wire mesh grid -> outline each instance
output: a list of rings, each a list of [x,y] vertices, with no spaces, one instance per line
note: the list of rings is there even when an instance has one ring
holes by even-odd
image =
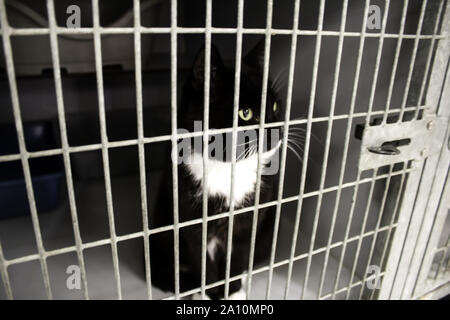
[[[408,161],[382,168],[375,168],[368,174],[359,169],[355,181],[343,182],[348,153],[353,121],[361,118],[367,128],[375,117],[380,117],[382,124],[391,123],[389,116],[396,116],[397,122],[401,122],[406,114],[411,115],[411,120],[420,119],[421,112],[428,107],[423,103],[432,66],[434,49],[439,41],[449,35],[439,33],[442,13],[449,10],[445,1],[440,1],[432,34],[422,34],[422,28],[427,6],[427,0],[422,2],[416,34],[404,34],[408,0],[403,5],[400,33],[386,33],[386,26],[389,20],[390,0],[386,0],[380,32],[366,32],[370,1],[365,0],[362,26],[359,32],[346,31],[348,0],[343,1],[339,31],[324,30],[325,0],[320,1],[317,30],[299,30],[300,0],[295,0],[292,29],[272,29],[273,0],[267,0],[266,28],[244,28],[244,0],[238,0],[237,28],[212,27],[212,0],[206,0],[205,27],[179,27],[177,17],[177,0],[171,0],[171,27],[145,27],[141,25],[139,0],[133,0],[134,26],[124,28],[107,28],[99,25],[99,0],[92,0],[93,27],[71,29],[58,26],[56,22],[54,0],[47,0],[48,28],[14,28],[9,25],[5,0],[0,0],[1,26],[4,53],[20,153],[0,156],[0,162],[20,161],[22,165],[35,239],[38,252],[6,260],[0,245],[0,270],[7,298],[12,299],[13,295],[8,267],[32,261],[39,261],[47,297],[53,298],[47,258],[75,252],[81,272],[84,299],[89,297],[87,274],[85,264],[85,249],[110,245],[117,298],[122,299],[121,277],[118,250],[118,243],[133,239],[143,239],[145,251],[146,298],[152,299],[149,235],[173,230],[174,244],[174,271],[175,286],[174,295],[165,299],[179,299],[199,292],[205,298],[206,290],[224,284],[227,299],[230,281],[246,278],[246,295],[250,298],[253,276],[267,272],[266,298],[270,299],[274,269],[287,266],[287,277],[284,290],[284,298],[289,297],[295,263],[305,263],[300,298],[304,298],[311,277],[312,260],[319,256],[323,257],[316,295],[317,299],[354,298],[376,298],[376,290],[367,290],[365,284],[377,277],[384,278],[385,270],[376,276],[368,275],[368,269],[372,262],[379,259],[375,264],[384,266],[389,252],[390,240],[398,224],[396,213],[400,210],[403,192],[410,172],[418,169]],[[173,225],[156,228],[144,227],[142,231],[123,235],[117,235],[111,184],[109,150],[117,148],[137,145],[138,153],[142,224],[148,226],[147,182],[145,148],[149,144],[166,141],[175,147],[179,139],[201,136],[205,145],[212,134],[232,133],[232,171],[231,190],[234,190],[234,175],[236,162],[237,132],[257,128],[261,136],[265,128],[284,128],[279,187],[276,200],[260,204],[262,153],[258,152],[258,163],[255,205],[235,210],[235,202],[231,202],[229,211],[208,217],[207,192],[203,192],[202,217],[191,221],[179,222],[178,183],[177,163],[172,162],[173,194]],[[26,146],[11,43],[13,37],[32,36],[49,35],[50,41],[61,143],[60,148],[30,152]],[[100,126],[101,143],[70,147],[67,135],[65,109],[59,58],[58,37],[67,34],[93,34]],[[137,139],[114,141],[108,141],[105,108],[101,37],[108,34],[131,34],[134,38],[137,127]],[[50,250],[44,248],[29,163],[30,159],[60,155],[63,159],[75,245]],[[170,36],[171,50],[171,134],[146,138],[144,131],[142,89],[141,39],[142,34],[166,34]],[[80,233],[70,158],[72,154],[94,150],[101,151],[110,237],[94,241],[83,241]],[[177,40],[179,34],[197,34],[205,36],[204,98],[205,102],[203,131],[181,134],[177,132]],[[233,219],[240,214],[253,214],[253,219],[248,270],[243,274],[231,276],[230,267],[232,244],[230,236],[227,245],[225,278],[215,283],[206,283],[207,222],[225,218],[229,219],[228,234],[233,233]],[[209,129],[209,111],[211,39],[214,34],[236,34],[235,95],[233,109],[233,128]],[[307,191],[305,187],[308,161],[303,161],[298,195],[283,198],[283,191],[287,152],[287,133],[290,126],[306,125],[304,158],[308,160],[313,124],[325,124],[327,129],[318,190]],[[260,125],[237,126],[243,35],[263,35],[265,39],[261,118]],[[270,58],[271,38],[275,35],[286,35],[291,37],[285,121],[264,123]],[[306,118],[290,120],[297,47],[297,41],[304,36],[316,37],[308,112]],[[202,225],[201,287],[180,293],[179,234],[180,229],[194,225]],[[314,112],[321,48],[326,37],[337,37],[338,43],[330,107],[328,116],[315,117]],[[344,42],[348,38],[359,39],[355,74],[348,114],[334,114]],[[253,265],[256,236],[256,223],[259,209],[276,207],[273,239],[268,264],[262,267]],[[367,112],[355,112],[365,42],[369,39],[376,39],[378,43]],[[396,39],[397,41],[385,110],[372,110],[385,39]],[[326,188],[325,180],[334,122],[347,121],[347,126],[338,183]],[[287,259],[276,261],[277,239],[283,205],[296,205],[291,245]],[[407,39],[414,41],[402,101],[396,109],[391,106],[402,43]],[[303,202],[310,198],[316,201],[312,232],[306,250],[298,255],[296,248]],[[429,41],[426,62],[416,105],[408,105],[408,96],[413,78],[420,41]],[[335,202],[331,217],[331,225],[326,245],[318,248],[315,244],[323,199],[328,194],[335,195]],[[341,192],[351,191],[352,199],[348,212],[348,220],[343,239],[337,242],[333,234],[340,207]],[[335,249],[340,250],[338,267],[331,291],[325,292],[325,278],[331,253]],[[368,226],[368,217],[371,213],[376,183],[383,187],[375,225]],[[350,248],[353,255],[349,281],[342,286],[340,279],[345,257]],[[359,230],[353,237],[352,222],[358,201],[366,201]],[[203,182],[208,181],[207,150],[203,151]],[[360,191],[368,187],[368,199],[361,200]],[[360,280],[355,277],[361,267],[364,271]],[[359,265],[360,256],[364,256],[364,267]],[[366,241],[369,251],[361,249]],[[447,252],[448,244],[438,251]],[[259,136],[260,150],[264,139]],[[388,197],[394,199],[391,206]],[[380,246],[380,254],[375,254]]]

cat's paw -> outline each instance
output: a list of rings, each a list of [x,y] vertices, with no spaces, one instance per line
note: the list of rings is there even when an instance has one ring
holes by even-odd
[[[247,286],[247,284],[248,274],[244,274],[241,279],[241,284],[243,289],[246,290]]]
[[[192,300],[210,300],[212,299],[207,295],[205,293],[205,297],[206,298],[202,299],[202,297],[201,293],[196,293],[192,295]]]
[[[246,298],[246,293],[242,287],[240,290],[229,295],[228,300],[245,300]]]

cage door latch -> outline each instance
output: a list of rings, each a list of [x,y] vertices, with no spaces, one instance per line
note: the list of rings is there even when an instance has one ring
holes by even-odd
[[[436,115],[425,112],[421,120],[415,120],[391,123],[384,123],[377,125],[371,125],[367,127],[358,126],[354,135],[362,140],[359,162],[359,169],[366,170],[410,160],[422,160],[427,157],[438,152],[442,146],[443,136],[445,133],[445,119],[437,117]]]
[[[377,154],[386,155],[396,155],[400,154],[400,150],[396,147],[393,145],[380,145],[382,146],[374,147],[369,147],[368,150],[373,153]]]

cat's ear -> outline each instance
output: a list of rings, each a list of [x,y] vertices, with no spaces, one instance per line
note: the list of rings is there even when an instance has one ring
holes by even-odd
[[[205,49],[206,48],[202,47],[197,54],[194,63],[192,73],[192,83],[193,87],[197,90],[202,90],[204,86],[205,54]],[[214,87],[216,82],[219,81],[222,71],[223,73],[224,65],[218,49],[211,43],[211,50],[210,69],[211,73],[210,76],[211,86]]]
[[[265,43],[265,39],[263,36],[258,42],[247,54],[244,58],[244,61],[247,65],[262,71],[263,70],[264,60]]]

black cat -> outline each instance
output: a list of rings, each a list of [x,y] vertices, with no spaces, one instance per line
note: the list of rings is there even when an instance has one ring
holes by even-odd
[[[234,80],[235,70],[225,66],[216,47],[212,44],[211,59],[209,128],[231,128],[233,120]],[[262,66],[264,43],[263,40],[244,58],[241,75],[239,110],[239,126],[259,124],[260,116],[262,85]],[[178,165],[179,222],[202,218],[202,196],[205,188],[202,184],[203,167],[201,150],[192,149],[192,163],[182,163]],[[239,132],[237,159],[235,170],[235,210],[254,205],[257,162],[258,131],[256,130],[255,139],[243,141]],[[201,286],[202,224],[180,228],[179,234],[180,290],[182,292]],[[185,84],[178,110],[178,127],[193,131],[195,121],[203,121],[204,79],[204,62],[205,52],[202,48],[197,55],[190,76]],[[217,159],[217,150],[211,152],[208,164],[208,217],[229,211],[230,199],[231,167],[230,157],[231,146],[228,142],[224,148],[226,156],[222,159]],[[173,231],[151,235],[150,241],[152,284],[165,291],[174,291],[174,246]],[[225,279],[228,226],[228,217],[209,221],[207,228],[206,284],[210,284]],[[242,274],[248,269],[253,210],[235,216],[233,231],[231,261],[231,276]],[[274,206],[259,210],[254,264],[261,262],[269,255],[274,225]],[[152,227],[158,227],[173,224],[172,171],[171,162],[168,160]],[[284,120],[280,101],[269,82],[267,95],[265,123],[270,123]],[[263,152],[264,168],[269,160],[278,161],[282,134],[279,127],[272,130],[266,137],[270,144]],[[260,203],[271,201],[276,197],[277,179],[273,172],[268,176],[263,170],[260,197]],[[230,285],[230,298],[245,298],[243,287],[244,281],[232,281]],[[214,300],[224,297],[224,285],[206,290],[206,294]],[[231,141],[230,134],[223,134],[224,140]]]

